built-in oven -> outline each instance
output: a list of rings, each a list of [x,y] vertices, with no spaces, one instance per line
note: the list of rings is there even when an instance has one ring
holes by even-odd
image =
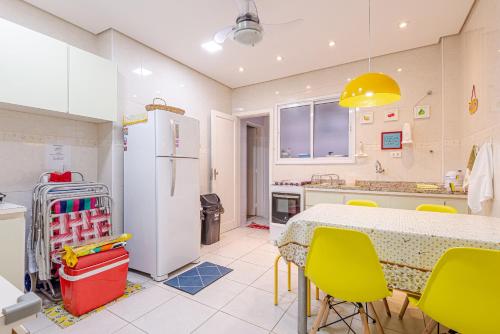
[[[272,192],[272,223],[279,224],[287,224],[288,220],[297,214],[301,211],[301,194],[288,193],[276,192]]]
[[[302,186],[290,185],[282,185],[272,184],[270,187],[270,224],[271,240],[278,240],[284,231],[287,223],[290,219],[304,210],[304,189]]]

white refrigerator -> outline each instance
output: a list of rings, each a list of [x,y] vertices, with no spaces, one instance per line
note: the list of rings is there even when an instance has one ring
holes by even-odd
[[[128,243],[127,248],[131,254],[129,267],[150,274],[157,282],[166,279],[171,272],[197,260],[200,255],[200,239],[201,235],[200,210],[199,154],[200,146],[199,124],[198,120],[165,111],[148,112],[148,121],[124,127],[124,232],[132,234],[132,238]]]

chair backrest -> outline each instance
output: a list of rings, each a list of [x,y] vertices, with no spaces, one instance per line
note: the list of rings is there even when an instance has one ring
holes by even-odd
[[[487,333],[499,333],[500,329],[500,251],[471,248],[451,248],[440,259],[433,270],[417,306],[430,317],[449,328],[464,334]]]
[[[316,227],[306,261],[305,274],[315,285],[328,294],[345,301],[354,302],[369,302],[382,299],[390,295],[381,265],[375,250],[367,234],[358,231],[326,227]]]
[[[458,213],[457,209],[451,206],[442,205],[430,204],[421,204],[415,209],[418,211],[440,212],[443,213],[450,213],[454,214]]]
[[[378,207],[378,204],[375,202],[370,200],[366,200],[355,199],[347,201],[346,205],[359,206],[374,207]]]

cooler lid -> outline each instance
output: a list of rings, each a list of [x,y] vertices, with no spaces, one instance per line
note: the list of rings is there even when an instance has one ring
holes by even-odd
[[[116,259],[129,255],[127,251],[123,246],[119,248],[113,249],[102,252],[97,253],[84,256],[78,258],[78,264],[73,268],[69,268],[72,270],[82,270],[87,268],[93,266]]]

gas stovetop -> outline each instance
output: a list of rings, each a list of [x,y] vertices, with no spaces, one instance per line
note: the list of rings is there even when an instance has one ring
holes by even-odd
[[[312,183],[309,181],[302,181],[288,180],[285,180],[281,181],[275,181],[274,180],[273,185],[286,186],[302,186]]]

